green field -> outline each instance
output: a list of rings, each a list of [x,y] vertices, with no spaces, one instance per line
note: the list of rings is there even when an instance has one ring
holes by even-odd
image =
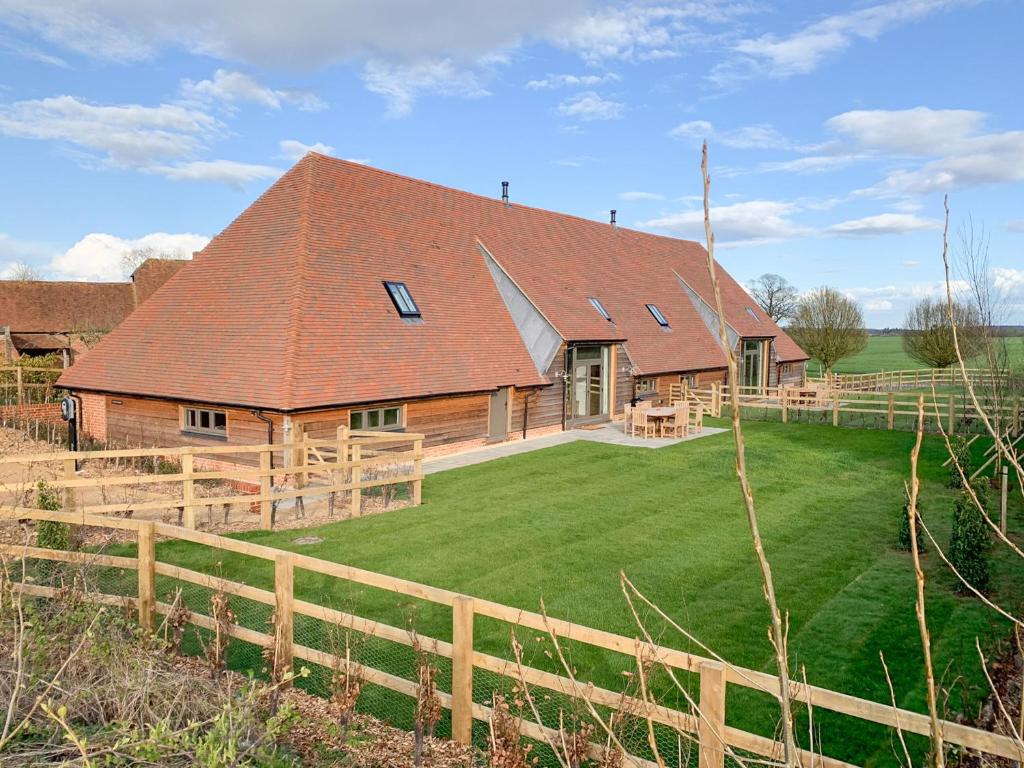
[[[870,336],[865,350],[855,356],[840,361],[835,367],[836,373],[869,373],[883,371],[919,369],[924,367],[907,356],[903,350],[901,336]],[[1010,359],[1015,367],[1024,369],[1024,337],[1010,337],[1005,340]],[[808,370],[811,375],[818,375],[819,362],[811,360],[808,364]]]
[[[632,636],[637,632],[619,588],[620,569],[664,609],[717,652],[734,663],[771,671],[773,657],[766,638],[767,618],[758,571],[733,470],[732,438],[725,433],[655,451],[581,441],[427,477],[421,506],[305,530],[244,534],[243,538],[536,610],[543,598],[551,615]],[[878,654],[885,653],[900,704],[923,712],[924,701],[910,556],[893,548],[913,434],[811,426],[750,423],[746,425],[750,473],[783,608],[789,613],[791,659],[813,683],[883,702],[889,701]],[[981,678],[973,647],[975,635],[987,642],[1008,632],[977,600],[956,596],[952,577],[933,553],[924,557],[929,577],[928,608],[936,661],[951,708],[976,706]],[[333,579],[300,570],[296,576],[296,595],[401,626],[413,611],[418,632],[450,639],[450,612],[367,588],[342,587]],[[895,764],[889,730],[815,711],[827,755],[869,764]],[[273,585],[268,564],[220,552],[216,566],[208,550],[179,542],[160,543],[159,558],[260,586]],[[948,538],[952,495],[945,487],[941,443],[926,437],[922,461],[924,511],[941,542]],[[774,718],[764,699],[730,687],[729,723],[770,734]],[[622,668],[579,646],[571,659],[579,672],[610,688],[620,686]],[[995,565],[995,599],[1009,606],[1024,597],[1024,568],[1001,559]],[[508,626],[477,619],[477,649],[507,654]],[[664,644],[697,650],[676,633],[655,629]],[[393,699],[386,716],[399,721],[409,705]],[[1024,527],[1024,512],[1015,501],[1010,524],[1019,533]],[[369,663],[401,665],[382,650]],[[297,545],[297,536],[322,536],[321,543]],[[908,736],[914,749],[923,750],[923,740]]]

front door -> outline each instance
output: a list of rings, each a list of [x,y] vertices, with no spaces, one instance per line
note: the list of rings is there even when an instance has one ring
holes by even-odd
[[[490,395],[489,422],[489,440],[493,442],[504,441],[508,438],[509,418],[509,387],[502,387]]]
[[[570,351],[570,370],[568,398],[570,419],[574,422],[600,421],[608,418],[609,411],[608,398],[608,382],[610,351],[608,346],[574,346]]]

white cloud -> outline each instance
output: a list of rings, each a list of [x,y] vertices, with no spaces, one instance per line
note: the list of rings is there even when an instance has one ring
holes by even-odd
[[[639,191],[631,191],[621,193],[617,196],[624,201],[658,201],[664,199],[664,195],[658,193]]]
[[[866,311],[888,311],[894,308],[893,302],[885,299],[872,299],[864,302],[864,307]]]
[[[301,159],[307,152],[315,152],[327,155],[333,155],[335,151],[334,147],[318,142],[311,144],[306,144],[293,139],[279,141],[280,157],[291,162],[296,162]]]
[[[831,226],[827,231],[832,234],[848,237],[868,237],[897,234],[901,234],[918,231],[941,229],[942,223],[935,220],[924,219],[912,214],[887,213],[841,222]]]
[[[556,25],[549,36],[555,44],[572,51],[592,64],[611,59],[626,60],[646,60],[676,57],[688,49],[703,48],[716,43],[718,36],[708,25],[723,25],[757,10],[756,4],[729,0],[710,0],[703,3],[660,4],[633,2],[603,7],[581,18],[574,16]]]
[[[101,161],[119,167],[139,167],[156,161],[192,155],[220,130],[220,124],[216,119],[199,110],[171,104],[148,107],[135,104],[109,106],[92,104],[70,96],[59,96],[37,100],[22,101],[0,106],[0,133],[21,138],[58,141],[89,151]]]
[[[704,140],[713,141],[725,146],[737,149],[792,149],[792,143],[769,124],[754,124],[726,131],[716,131],[712,123],[704,120],[696,120],[682,123],[669,131],[670,136],[678,139],[702,141]]]
[[[281,170],[270,166],[225,160],[215,160],[211,161],[194,161],[170,165],[154,165],[143,170],[159,174],[173,181],[206,181],[223,183],[237,189],[242,189],[247,184],[256,180],[275,178],[281,174]]]
[[[1002,297],[1012,302],[1024,302],[1024,269],[996,267],[992,271],[993,282],[996,292]]]
[[[372,57],[405,62],[446,57],[471,60],[517,44],[524,36],[541,34],[554,23],[581,16],[583,0],[527,0],[498,4],[463,0],[350,2],[250,0],[209,3],[205,0],[154,0],[141,4],[133,0],[6,0],[0,7],[0,20],[18,30],[30,31],[50,42],[89,57],[126,61],[147,59],[169,47],[270,68],[313,69],[340,61]]]
[[[419,92],[429,92],[471,98],[485,97],[490,93],[482,86],[479,77],[473,70],[462,68],[449,59],[423,61],[411,64],[395,64],[379,59],[371,59],[365,65],[362,78],[367,89],[384,97],[387,103],[387,114],[391,117],[404,117],[409,114]]]
[[[759,165],[758,169],[763,172],[806,173],[822,173],[842,169],[864,158],[864,155],[852,154],[840,154],[838,155],[811,155],[787,161],[764,162]]]
[[[879,183],[860,192],[864,194],[887,196],[917,195],[983,185],[1024,181],[1024,130],[995,133],[982,133],[987,115],[969,110],[940,110],[918,107],[913,109],[892,111],[880,110],[847,112],[830,119],[825,125],[871,151],[923,158],[935,158],[915,168],[893,170]]]
[[[625,105],[621,102],[605,99],[593,91],[586,91],[566,99],[558,105],[558,112],[564,116],[585,121],[614,120],[621,119],[625,113]]]
[[[712,71],[711,79],[721,85],[758,74],[778,78],[783,78],[812,72],[826,59],[847,49],[857,40],[874,40],[892,28],[921,19],[931,14],[975,3],[979,0],[892,0],[846,13],[829,16],[810,24],[787,36],[765,34],[759,37],[741,40],[734,48],[742,57]]]
[[[121,260],[132,251],[141,248],[151,248],[154,252],[173,258],[191,259],[192,253],[205,247],[210,238],[195,234],[180,234],[154,233],[135,239],[126,239],[103,233],[92,233],[85,236],[66,251],[54,257],[49,267],[58,279],[109,281],[123,280],[125,276]]]
[[[43,243],[16,239],[4,233],[0,233],[0,262],[6,262],[10,264],[19,263],[38,264],[43,260],[51,257],[55,249]]]
[[[1004,229],[1009,232],[1015,233],[1024,234],[1024,219],[1015,219],[1006,222],[1004,225]]]
[[[766,200],[755,200],[722,206],[711,206],[710,215],[717,243],[722,245],[755,244],[769,242],[810,234],[812,230],[792,222],[791,216],[800,209],[794,203]],[[704,213],[701,208],[652,219],[641,223],[641,227],[664,230],[701,241],[704,236]]]
[[[252,102],[276,110],[281,108],[283,104],[290,104],[304,111],[319,112],[327,107],[326,103],[309,91],[294,89],[276,90],[260,83],[250,76],[240,72],[223,69],[217,69],[212,78],[196,82],[187,79],[182,81],[181,90],[182,97],[186,100],[204,102],[219,102],[231,104],[239,102]]]
[[[563,88],[581,87],[592,88],[596,86],[611,83],[619,82],[621,78],[616,74],[608,73],[603,75],[549,74],[544,78],[527,82],[526,87],[532,90],[541,90]]]

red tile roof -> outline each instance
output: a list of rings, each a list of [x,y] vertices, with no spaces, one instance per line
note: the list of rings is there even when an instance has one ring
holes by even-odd
[[[628,339],[629,356],[645,373],[724,366],[723,356],[671,271],[678,270],[700,292],[706,252],[699,245],[495,200],[312,153],[283,176],[150,299],[61,378],[62,385],[74,388],[291,410],[547,383],[531,360],[478,248],[482,243],[567,341]],[[381,281],[405,281],[422,312],[422,323],[399,318]],[[730,321],[740,330],[756,322],[744,314],[749,297],[721,272]],[[657,303],[673,328],[665,333],[643,306]],[[604,321],[586,299],[598,296],[616,321]],[[765,317],[755,336],[780,335],[778,328]]]
[[[88,330],[108,330],[114,327],[132,311],[134,305],[130,283],[87,283],[81,282],[0,280],[0,326],[9,326],[13,333],[61,333]]]

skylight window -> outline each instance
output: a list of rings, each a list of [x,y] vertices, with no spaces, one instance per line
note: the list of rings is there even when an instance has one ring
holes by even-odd
[[[646,304],[646,307],[661,327],[666,328],[670,327],[668,321],[659,309],[658,307],[652,304]]]
[[[746,308],[747,313],[757,321],[760,322],[761,320],[755,311],[750,307]]]
[[[605,319],[612,323],[612,319],[610,315],[599,299],[593,297],[589,297],[589,301],[598,313]]]
[[[404,282],[384,281],[384,285],[401,318],[421,318],[421,313]]]

